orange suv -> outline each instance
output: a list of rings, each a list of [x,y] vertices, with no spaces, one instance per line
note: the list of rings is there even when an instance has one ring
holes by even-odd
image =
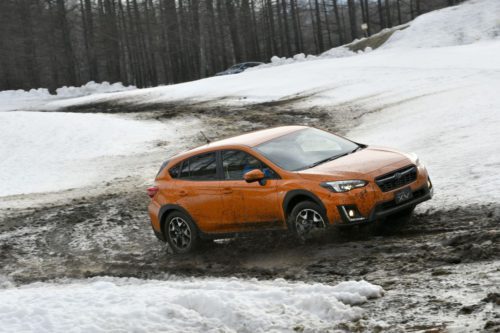
[[[426,169],[415,154],[405,154],[392,149],[363,145],[318,129],[302,126],[286,126],[258,131],[211,143],[177,155],[163,163],[155,181],[155,186],[148,188],[148,194],[152,199],[148,207],[153,229],[158,238],[168,243],[175,253],[186,253],[194,249],[204,240],[230,237],[246,232],[258,230],[290,230],[301,240],[308,238],[313,230],[334,225],[343,226],[369,223],[395,214],[409,216],[417,204],[430,199],[433,193],[432,185]]]

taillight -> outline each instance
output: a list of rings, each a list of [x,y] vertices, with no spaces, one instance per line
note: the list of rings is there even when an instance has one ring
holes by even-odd
[[[160,189],[156,186],[151,187],[147,188],[147,193],[150,198],[153,198],[159,190]]]

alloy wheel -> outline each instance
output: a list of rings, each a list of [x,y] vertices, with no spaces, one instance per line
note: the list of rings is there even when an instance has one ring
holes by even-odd
[[[302,238],[307,237],[313,229],[322,228],[325,226],[324,221],[321,215],[316,211],[312,209],[306,208],[308,209],[302,209],[297,215],[295,221],[295,228],[298,235]]]
[[[184,249],[190,246],[191,242],[191,230],[187,222],[183,219],[179,217],[175,217],[170,220],[169,227],[169,236],[174,246],[180,249]]]

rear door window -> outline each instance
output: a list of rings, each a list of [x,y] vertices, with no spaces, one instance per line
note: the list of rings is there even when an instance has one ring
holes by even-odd
[[[217,180],[216,154],[213,152],[211,153],[203,154],[195,156],[187,160],[182,163],[182,167],[180,171],[180,178],[189,180],[202,181]]]

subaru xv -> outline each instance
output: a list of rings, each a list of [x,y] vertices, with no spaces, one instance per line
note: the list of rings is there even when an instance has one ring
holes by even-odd
[[[348,226],[368,223],[395,215],[410,216],[416,205],[430,199],[434,193],[427,170],[415,154],[406,154],[393,149],[364,145],[316,128],[301,126],[285,126],[258,131],[207,144],[177,155],[164,162],[155,179],[155,186],[148,188],[148,194],[151,198],[148,210],[154,232],[158,238],[168,243],[175,253],[186,253],[192,251],[205,240],[233,237],[243,233],[259,230],[289,230],[300,240],[307,239],[315,229],[331,226]]]

